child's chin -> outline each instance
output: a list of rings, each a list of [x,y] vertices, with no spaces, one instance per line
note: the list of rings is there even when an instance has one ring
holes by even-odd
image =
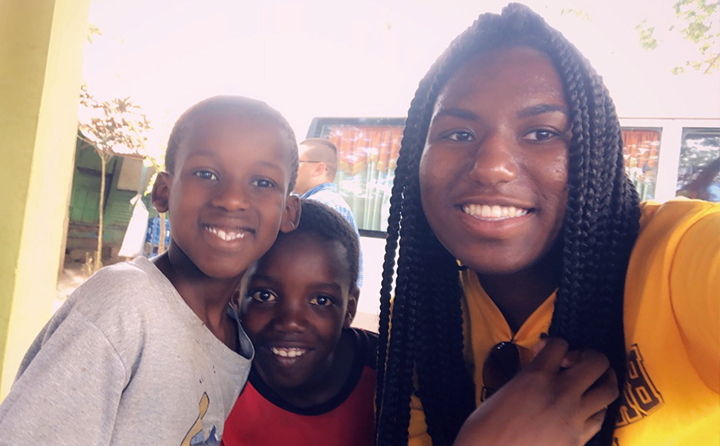
[[[306,374],[303,366],[288,364],[279,365],[275,359],[271,359],[272,363],[267,363],[263,364],[261,359],[258,357],[257,366],[263,371],[262,375],[267,379],[267,383],[273,387],[283,389],[295,389],[304,385],[306,380]]]
[[[303,386],[305,382],[298,374],[294,373],[290,370],[285,373],[279,374],[271,374],[271,380],[270,385],[275,388],[280,389],[293,390]],[[290,374],[286,373],[290,372]]]

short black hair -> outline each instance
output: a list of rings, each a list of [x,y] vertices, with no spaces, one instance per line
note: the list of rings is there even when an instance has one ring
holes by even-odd
[[[165,158],[165,169],[169,174],[174,174],[178,149],[185,134],[196,118],[210,112],[240,112],[250,117],[264,119],[275,124],[286,133],[291,154],[290,177],[288,191],[293,191],[297,177],[298,165],[298,150],[295,135],[289,123],[279,112],[271,107],[265,102],[241,96],[223,95],[212,97],[201,101],[191,107],[180,116],[174,125],[169,137]]]
[[[359,239],[353,228],[346,219],[333,209],[324,204],[312,199],[301,199],[301,218],[297,227],[293,232],[279,234],[278,239],[285,237],[290,237],[297,233],[310,233],[325,241],[337,241],[345,248],[350,274],[350,291],[356,287],[359,273]]]
[[[337,149],[336,145],[329,140],[324,138],[308,138],[299,143],[299,145],[305,145],[318,146],[320,145],[325,146],[331,150],[337,155]]]
[[[321,161],[326,165],[327,171],[327,175],[332,182],[335,179],[339,165],[338,150],[335,144],[329,140],[324,138],[308,138],[298,144],[310,147],[305,153],[312,157],[311,161]]]

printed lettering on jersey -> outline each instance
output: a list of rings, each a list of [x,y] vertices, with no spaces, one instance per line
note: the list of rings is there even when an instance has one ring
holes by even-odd
[[[627,369],[626,380],[621,399],[621,403],[617,421],[615,427],[622,427],[638,421],[648,416],[659,409],[664,403],[663,397],[652,381],[644,365],[642,356],[638,344],[633,344],[627,358]]]

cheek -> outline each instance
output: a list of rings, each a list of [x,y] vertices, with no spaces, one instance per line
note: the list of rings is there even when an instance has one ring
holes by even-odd
[[[174,211],[176,214],[180,213],[184,213],[188,214],[199,210],[208,200],[211,193],[207,190],[201,188],[189,186],[184,184],[179,184],[171,190],[169,202],[169,209],[171,217]]]
[[[428,168],[429,162],[427,152],[424,152],[422,155],[419,166],[419,180],[422,191],[424,185],[425,185],[431,180],[428,177],[430,173],[430,169]]]
[[[543,183],[543,188],[544,201],[546,206],[545,210],[547,214],[545,218],[553,239],[558,236],[563,225],[568,203],[568,188],[566,171],[562,170],[551,176],[545,176]]]
[[[269,234],[276,234],[270,241],[271,245],[274,241],[280,228],[285,207],[285,199],[276,197],[274,198],[267,197],[263,203],[261,231],[265,231]]]
[[[263,312],[249,309],[242,312],[240,316],[243,329],[254,343],[256,337],[267,325],[271,318],[268,314],[270,312]]]
[[[564,218],[566,213],[568,200],[568,192],[567,183],[565,183],[562,188],[560,193],[556,196],[557,204],[556,203],[557,208],[555,221],[556,221],[555,225],[557,229],[558,234],[560,229],[564,223]]]
[[[559,156],[551,166],[549,173],[549,181],[552,185],[552,190],[555,191],[556,198],[558,202],[558,206],[561,210],[560,215],[560,220],[564,215],[567,206],[568,196],[568,181],[567,158],[566,156]]]
[[[328,312],[322,315],[316,314],[312,316],[312,323],[319,334],[330,342],[333,343],[339,340],[343,326],[344,318],[345,313],[340,310],[340,307],[337,307],[337,311]]]
[[[548,201],[556,203],[561,203],[564,208],[567,203],[568,175],[567,156],[566,149],[563,148],[558,150],[554,155],[534,158],[530,157],[524,160],[525,169],[532,178],[536,188],[545,196]]]
[[[558,184],[562,187],[566,189],[567,187],[568,173],[567,158],[564,154],[553,159],[549,166],[549,176],[554,183]]]
[[[429,197],[439,192],[439,187],[443,182],[443,169],[446,167],[441,163],[437,162],[437,158],[431,150],[426,149],[423,153],[420,161],[419,170],[419,177],[421,197]],[[429,199],[428,203],[433,203]]]

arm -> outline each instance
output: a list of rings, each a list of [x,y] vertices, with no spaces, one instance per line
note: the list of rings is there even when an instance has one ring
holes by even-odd
[[[720,393],[720,315],[720,212],[714,212],[704,216],[693,224],[683,235],[677,246],[673,259],[669,277],[671,298],[674,314],[689,358],[695,369],[710,389]]]
[[[109,444],[122,391],[127,382],[125,368],[116,351],[102,332],[79,312],[70,310],[65,318],[57,323],[57,318],[50,322],[28,352],[9,394],[0,407],[0,445],[43,444],[67,445],[76,444]]]
[[[561,367],[567,364],[567,343],[559,339],[551,339],[537,357],[520,372],[517,376],[481,405],[467,418],[456,440],[455,446],[490,445],[545,445],[552,446],[585,444],[600,428],[605,416],[605,408],[618,397],[617,379],[604,355],[588,350],[575,356],[568,368]]]

